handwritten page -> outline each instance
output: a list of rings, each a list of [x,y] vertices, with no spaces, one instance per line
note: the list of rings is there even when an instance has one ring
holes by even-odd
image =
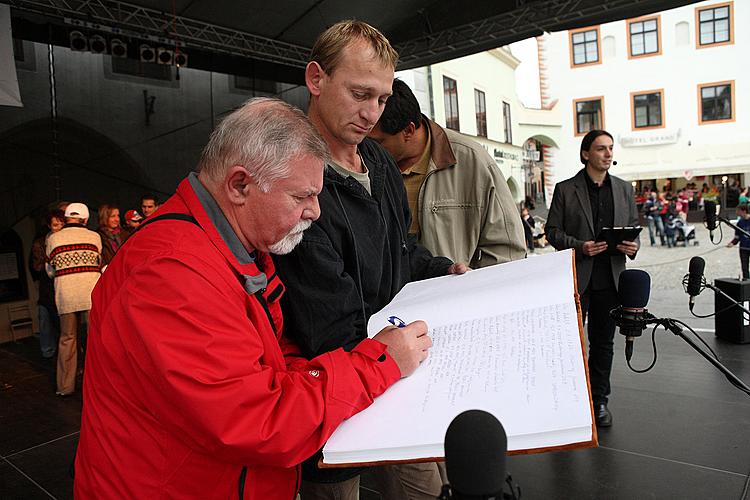
[[[418,319],[427,320],[434,344],[429,357],[413,375],[396,383],[370,407],[343,423],[324,448],[324,462],[329,464],[405,460],[443,456],[443,441],[446,429],[455,416],[468,409],[481,409],[492,413],[502,422],[508,434],[508,450],[523,450],[565,445],[592,440],[592,419],[573,286],[572,254],[568,251],[473,271],[463,276],[450,276],[410,284],[386,307],[370,319],[371,336],[383,327],[388,316],[395,315],[408,322]]]

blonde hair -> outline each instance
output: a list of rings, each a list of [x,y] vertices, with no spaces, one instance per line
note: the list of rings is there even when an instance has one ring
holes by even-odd
[[[310,155],[324,162],[329,159],[329,151],[326,144],[301,110],[285,102],[275,98],[262,97],[248,100],[239,108],[226,117],[215,129],[202,153],[197,170],[204,173],[214,182],[220,181],[227,170],[235,165],[242,165],[251,175],[262,191],[266,192],[270,191],[272,184],[291,175],[291,160],[304,155]]]
[[[339,63],[344,49],[351,43],[362,40],[368,43],[375,53],[375,58],[384,65],[395,69],[398,59],[398,54],[384,35],[378,30],[365,22],[354,20],[344,20],[335,24],[323,32],[317,39],[312,49],[309,60],[317,62],[328,75],[332,75]]]

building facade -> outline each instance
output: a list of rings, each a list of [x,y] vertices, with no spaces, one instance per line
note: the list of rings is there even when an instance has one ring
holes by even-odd
[[[729,185],[747,186],[750,181],[750,68],[742,62],[750,49],[750,15],[750,2],[736,1],[705,1],[647,16],[545,35],[538,39],[543,106],[555,103],[562,117],[559,150],[551,170],[554,183],[568,178],[581,168],[577,154],[582,136],[592,128],[605,128],[615,137],[615,158],[618,163],[612,170],[614,174],[634,182],[636,188],[654,187],[675,190],[688,184],[720,184],[723,177]]]

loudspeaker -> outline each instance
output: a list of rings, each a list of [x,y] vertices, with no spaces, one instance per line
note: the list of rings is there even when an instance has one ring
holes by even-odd
[[[750,343],[750,317],[739,308],[735,306],[729,307],[732,303],[720,293],[715,293],[715,335],[725,340],[738,344]],[[750,280],[742,280],[725,278],[714,280],[714,286],[745,307],[750,309]]]

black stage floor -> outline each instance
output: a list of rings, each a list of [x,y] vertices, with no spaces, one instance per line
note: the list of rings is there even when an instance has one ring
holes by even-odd
[[[612,380],[613,392],[610,405],[615,420],[612,428],[600,430],[600,448],[592,449],[509,457],[508,467],[526,499],[739,499],[750,467],[750,398],[736,389],[712,366],[677,337],[661,331],[657,336],[659,357],[655,369],[645,374],[632,373],[625,364],[619,334]],[[0,345],[0,499],[72,499],[72,483],[68,471],[78,436],[81,405],[80,395],[62,399],[54,395],[54,365],[40,360],[37,339],[29,338],[19,343]],[[750,345],[729,344],[708,333],[702,334],[728,367],[746,383],[750,383]],[[645,367],[651,361],[650,338],[645,335],[636,342],[635,367]],[[379,498],[364,479],[362,500],[374,500]]]

